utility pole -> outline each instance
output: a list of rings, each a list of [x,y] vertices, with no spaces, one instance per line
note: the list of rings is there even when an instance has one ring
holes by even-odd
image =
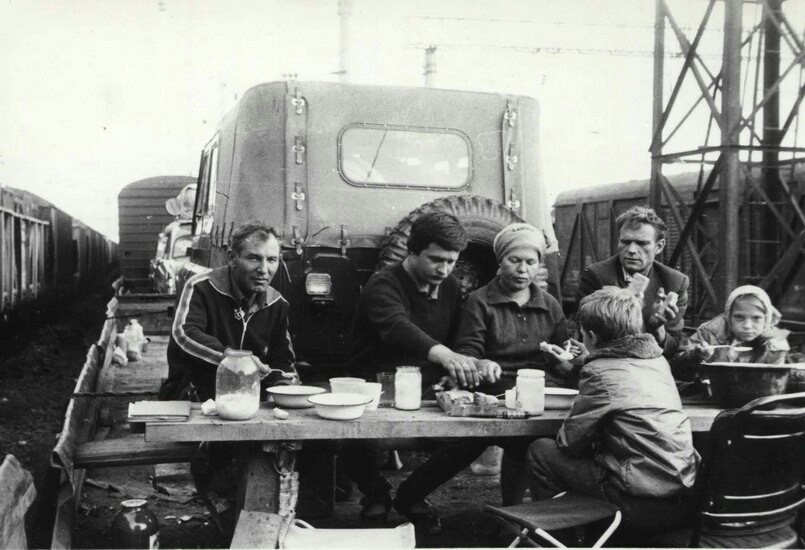
[[[662,119],[664,106],[663,101],[663,81],[665,46],[665,23],[664,2],[660,0],[655,0],[654,48],[652,134],[655,135]],[[652,143],[651,152],[652,158],[649,197],[650,206],[657,211],[661,206],[662,202],[661,183],[659,179],[662,174],[662,162],[656,157],[662,153],[662,134]]]
[[[780,54],[781,38],[779,29],[773,20],[781,20],[782,0],[767,0],[762,4],[764,40],[763,63],[763,97],[769,96],[763,108],[762,156],[763,160],[761,184],[766,194],[772,202],[779,204],[784,200],[780,183],[779,167],[780,123],[780,101],[779,92],[774,87],[780,75]],[[754,218],[758,222],[751,224],[757,236],[761,241],[759,249],[763,251],[756,258],[755,276],[763,276],[772,268],[781,251],[773,244],[780,241],[780,231],[779,226],[766,207],[754,208],[760,211]]]
[[[729,293],[738,286],[739,274],[740,232],[739,211],[742,200],[742,193],[739,150],[740,140],[739,125],[742,119],[740,94],[742,23],[742,8],[743,0],[725,0],[724,32],[722,73],[723,79],[722,99],[721,140],[723,161],[723,169],[720,176],[719,199],[721,214],[719,221],[719,274],[716,288],[720,304],[723,306]]]
[[[435,83],[436,64],[435,59],[435,53],[437,48],[434,44],[425,49],[424,77],[425,77],[424,83],[425,87],[434,87]]]
[[[340,25],[339,52],[339,69],[338,74],[340,82],[349,82],[350,78],[350,32],[352,9],[352,0],[338,0],[338,9]]]

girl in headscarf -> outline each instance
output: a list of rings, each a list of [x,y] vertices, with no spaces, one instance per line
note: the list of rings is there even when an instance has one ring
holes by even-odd
[[[787,339],[789,331],[778,328],[777,324],[781,318],[779,311],[773,306],[767,293],[761,288],[749,284],[737,288],[730,294],[727,300],[724,313],[701,325],[690,339],[690,353],[694,354],[698,360],[712,362],[745,362],[775,364],[784,364],[790,348]],[[717,348],[711,346],[731,346]]]

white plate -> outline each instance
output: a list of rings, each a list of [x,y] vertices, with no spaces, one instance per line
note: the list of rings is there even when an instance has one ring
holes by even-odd
[[[326,393],[308,397],[308,400],[315,405],[317,414],[323,418],[337,420],[350,420],[359,418],[364,412],[367,404],[373,399],[369,396],[351,393]]]
[[[564,409],[568,409],[572,408],[573,401],[578,394],[578,390],[563,388],[545,388],[545,409],[551,410]]]
[[[309,408],[314,405],[307,398],[313,395],[324,393],[326,389],[314,386],[294,385],[281,385],[279,386],[271,387],[267,389],[268,394],[272,396],[277,406],[283,408]]]

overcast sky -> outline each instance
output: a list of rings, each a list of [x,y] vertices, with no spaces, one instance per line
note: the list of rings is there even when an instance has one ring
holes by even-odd
[[[231,0],[227,1],[123,0],[6,0],[0,7],[0,129],[0,183],[33,191],[113,238],[117,238],[117,192],[131,181],[158,175],[196,175],[200,150],[212,135],[220,118],[248,87],[295,73],[300,80],[335,80],[339,65],[338,0]],[[542,110],[543,175],[553,196],[565,188],[649,177],[654,0],[442,0],[352,0],[350,78],[357,83],[423,86],[424,44],[436,44],[436,87],[528,94],[539,99]],[[670,7],[691,40],[706,3],[702,0],[669,0]],[[704,41],[704,57],[714,74],[720,69],[722,1]],[[805,2],[790,0],[785,3],[788,19],[803,31]],[[677,56],[666,60],[666,98],[683,61]],[[679,145],[698,146],[704,129],[679,133]],[[667,39],[669,55],[680,51],[670,35]],[[748,27],[756,8],[746,6],[745,20]],[[783,103],[793,97],[793,86],[784,88]],[[693,89],[686,87],[682,98],[694,98]]]

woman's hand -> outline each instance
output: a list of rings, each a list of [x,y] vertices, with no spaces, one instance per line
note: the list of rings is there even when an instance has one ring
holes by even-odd
[[[558,362],[565,361],[570,361],[573,357],[569,350],[569,345],[566,341],[566,346],[567,347],[563,348],[557,345],[548,343],[543,341],[540,345],[540,349],[551,356],[555,358]]]
[[[496,383],[501,378],[502,369],[498,363],[487,359],[475,359],[476,367],[482,379],[488,383]]]

